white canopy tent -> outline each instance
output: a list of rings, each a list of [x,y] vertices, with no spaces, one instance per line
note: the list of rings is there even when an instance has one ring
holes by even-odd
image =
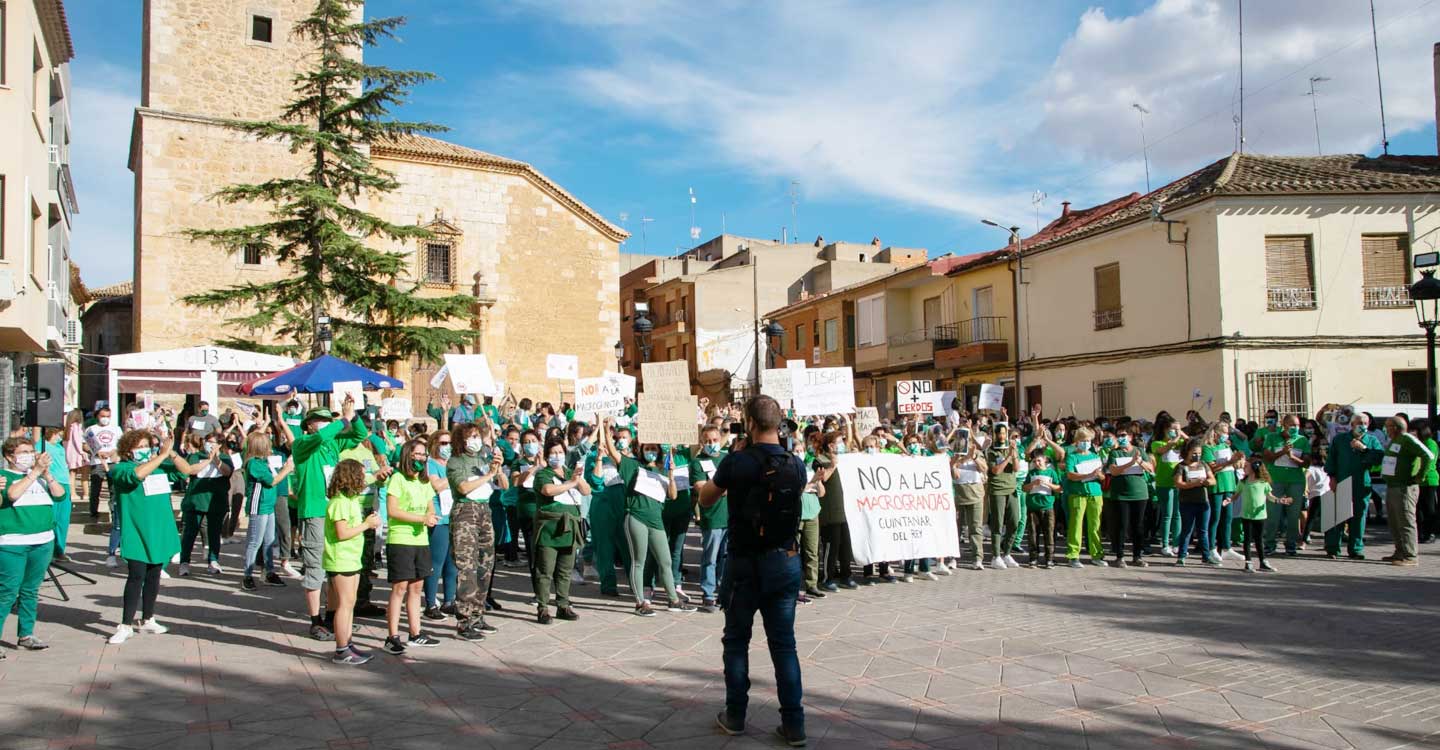
[[[203,347],[116,355],[109,358],[108,399],[112,406],[118,405],[121,393],[138,394],[148,390],[158,394],[196,395],[202,400],[215,405],[220,397],[235,397],[240,395],[236,389],[240,384],[293,367],[296,363],[293,358],[209,346]]]

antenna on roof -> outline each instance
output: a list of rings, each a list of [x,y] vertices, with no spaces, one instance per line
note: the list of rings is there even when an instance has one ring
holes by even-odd
[[[1040,232],[1040,207],[1047,197],[1047,193],[1037,190],[1032,195],[1031,203],[1034,206],[1036,218],[1036,232]]]
[[[648,254],[648,241],[646,229],[648,224],[656,221],[652,218],[648,217],[643,217],[639,220],[641,221],[642,243],[642,253]]]
[[[1149,114],[1149,110],[1137,102],[1138,103],[1132,103],[1132,107],[1139,113],[1140,123],[1140,133],[1142,137],[1142,152],[1144,161],[1146,180],[1146,193],[1151,192],[1151,188],[1150,175],[1148,165],[1148,142],[1146,138],[1144,125],[1145,123],[1145,116]]]
[[[1238,16],[1239,60],[1239,112],[1237,121],[1238,133],[1238,152],[1243,154],[1245,145],[1244,126],[1244,58],[1243,35],[1243,0],[1237,0]]]
[[[1312,115],[1313,113],[1317,148],[1317,155],[1323,155],[1321,144],[1320,130],[1318,120],[1318,98],[1315,87],[1317,83],[1329,82],[1330,78],[1316,75],[1309,77],[1309,91],[1306,95],[1310,97],[1312,101]]]
[[[792,180],[788,192],[791,204],[792,221],[790,226],[794,229],[794,234],[798,242],[799,233],[797,215],[797,211],[799,196],[800,182],[797,180]]]
[[[1378,32],[1376,27],[1375,8],[1374,0],[1370,0],[1370,8],[1372,27],[1372,40],[1374,48],[1377,79],[1377,89],[1379,96],[1379,106],[1382,131],[1382,153],[1388,156],[1388,137],[1383,96],[1383,84],[1381,76],[1381,69],[1378,45]]]
[[[701,230],[696,224],[695,215],[697,199],[693,187],[689,188],[689,196],[691,219],[689,232],[692,241],[699,241]]]

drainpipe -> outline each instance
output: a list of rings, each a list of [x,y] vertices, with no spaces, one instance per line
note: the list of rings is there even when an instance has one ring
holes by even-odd
[[[1012,277],[1012,335],[1014,342],[1016,413],[1011,419],[1017,419],[1026,412],[1027,405],[1023,404],[1021,344],[1020,333],[1020,305],[1019,301],[1020,283],[1020,276],[1022,268],[1022,245],[1018,227],[1010,228],[1015,245],[1015,249],[1012,255],[1012,261],[1009,265]]]

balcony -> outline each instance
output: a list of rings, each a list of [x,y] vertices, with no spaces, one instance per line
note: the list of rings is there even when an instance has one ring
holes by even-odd
[[[932,331],[928,329],[920,329],[889,337],[887,363],[891,367],[931,362],[933,359],[935,344]]]
[[[664,336],[687,333],[687,320],[686,311],[682,309],[674,311],[667,316],[662,313],[657,313],[654,321],[655,325],[654,336]]]
[[[1123,324],[1123,308],[1116,308],[1105,310],[1098,310],[1094,311],[1094,329],[1098,331],[1121,327]]]
[[[884,369],[889,363],[889,347],[887,343],[882,342],[877,344],[863,345],[856,349],[854,367],[857,372],[864,372]]]
[[[936,326],[933,336],[935,349],[934,354],[934,367],[942,369],[955,368],[960,369],[1008,361],[1008,319],[1000,316],[987,316]]]
[[[1267,310],[1274,311],[1312,310],[1316,308],[1316,296],[1314,288],[1283,287],[1279,288],[1267,288]]]
[[[1409,307],[1412,303],[1408,286],[1366,286],[1362,288],[1363,298],[1363,305],[1365,309],[1392,309]]]

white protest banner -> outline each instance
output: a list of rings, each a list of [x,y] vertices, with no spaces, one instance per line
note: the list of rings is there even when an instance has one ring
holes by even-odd
[[[933,383],[928,380],[902,380],[896,382],[896,399],[897,409],[900,414],[929,414],[934,412],[933,391]]]
[[[620,389],[622,397],[631,399],[635,398],[637,390],[637,380],[634,376],[608,371],[603,371],[602,376],[616,383]]]
[[[690,394],[689,363],[685,360],[674,361],[642,364],[642,379],[644,383],[644,392],[649,393],[665,393]]]
[[[625,397],[618,381],[607,377],[575,379],[574,383],[574,412],[576,421],[599,422],[599,417],[619,415],[625,409]]]
[[[235,401],[235,408],[244,414],[248,418],[252,420],[256,418],[260,411],[259,406],[242,401]]]
[[[575,380],[578,376],[578,357],[574,355],[548,354],[546,362],[547,378],[562,380]]]
[[[761,374],[761,393],[775,398],[782,409],[791,409],[792,391],[792,377],[790,369],[764,369]]]
[[[806,368],[806,363],[804,359],[793,359],[791,360],[787,360],[786,365],[786,369],[795,370],[802,370]]]
[[[412,406],[410,398],[386,398],[381,401],[380,414],[382,419],[400,422],[408,422],[412,417]]]
[[[445,354],[445,366],[456,393],[463,395],[471,394],[496,397],[502,396],[504,392],[497,392],[497,385],[490,370],[486,356],[482,354],[467,355],[455,354]]]
[[[1003,386],[991,384],[981,384],[977,409],[984,410],[999,411],[1002,407],[1004,391]]]
[[[358,410],[365,408],[365,398],[362,381],[337,381],[332,384],[332,405],[333,409],[339,409],[348,396],[353,400],[354,407]]]
[[[1352,479],[1348,478],[1338,483],[1332,492],[1325,493],[1321,498],[1321,521],[1322,531],[1327,531],[1351,519],[1353,515]]]
[[[960,556],[953,491],[948,461],[945,456],[916,457],[891,454],[857,454],[839,455],[837,463],[843,489],[845,510],[854,558],[860,564],[922,558]]]
[[[863,440],[863,437],[870,434],[881,425],[878,410],[876,407],[856,407],[854,422],[857,433]]]
[[[439,388],[446,378],[448,374],[448,365],[443,365],[429,381],[430,388]]]
[[[855,411],[852,368],[848,367],[810,368],[792,370],[792,397],[795,411],[797,416],[810,416],[834,414],[849,414]]]
[[[698,400],[693,394],[653,393],[646,391],[639,394],[638,407],[639,440],[643,443],[654,443],[681,446],[695,445],[698,441],[698,431],[696,423]]]

